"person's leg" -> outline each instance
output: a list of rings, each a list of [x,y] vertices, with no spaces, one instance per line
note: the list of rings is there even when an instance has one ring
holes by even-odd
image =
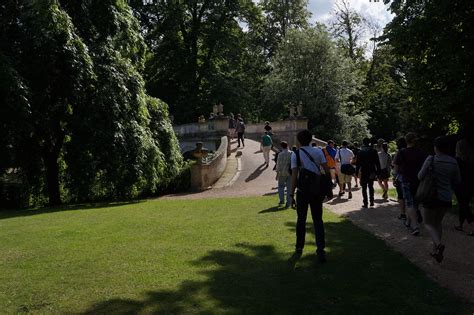
[[[278,180],[278,188],[279,200],[279,204],[282,205],[284,204],[284,191],[286,182],[285,178],[279,177]]]
[[[263,148],[263,152],[265,163],[267,163],[267,165],[269,165],[270,157],[270,151],[271,147],[269,146],[264,146]]]
[[[238,147],[242,146],[241,145],[241,143],[242,133],[240,132],[237,133]]]
[[[333,167],[332,169],[331,167],[330,172],[333,185],[334,188],[336,185],[336,171]]]
[[[355,174],[354,176],[355,182],[355,188],[358,188],[359,187],[358,182],[359,179],[358,178]]]
[[[285,183],[286,189],[286,207],[290,207],[292,202],[291,198],[291,193],[292,189],[291,184],[292,179],[291,176],[288,176],[286,179],[286,185]]]
[[[414,196],[412,195],[410,183],[403,183],[402,185],[407,215],[408,216],[407,225],[413,229],[413,234],[415,235],[419,234],[419,226],[416,206],[414,200]]]
[[[245,137],[244,132],[242,132],[242,146],[245,147],[244,141]]]
[[[364,179],[361,179],[360,182],[362,189],[363,202],[363,206],[366,207],[368,206],[368,198],[367,193],[368,181]]]
[[[310,202],[311,212],[314,227],[315,235],[315,239],[317,247],[316,251],[318,255],[324,254],[325,244],[325,235],[324,226],[322,218],[322,202],[323,198],[319,196],[312,198]]]
[[[424,212],[423,215],[425,219],[424,221],[424,225],[426,229],[432,238],[434,250],[435,250],[437,246],[441,243],[441,240],[437,228],[436,209],[423,208]]]
[[[347,185],[348,197],[350,199],[352,198],[351,183],[352,176],[346,175],[344,175],[345,179],[345,185]]]
[[[403,193],[400,180],[393,183],[394,184],[396,189],[398,202],[400,211],[399,219],[406,220],[406,214],[405,203],[403,197]]]
[[[369,180],[368,182],[369,194],[370,205],[373,206],[374,206],[374,182],[373,180]]]
[[[308,207],[309,203],[306,197],[299,192],[297,192],[297,212],[296,235],[296,250],[303,250],[305,243],[306,223]]]
[[[463,224],[467,219],[469,224],[470,222],[470,211],[469,207],[470,197],[465,186],[462,184],[458,186],[455,192],[458,203],[459,213],[459,226],[455,229],[460,230],[464,229],[463,228]]]

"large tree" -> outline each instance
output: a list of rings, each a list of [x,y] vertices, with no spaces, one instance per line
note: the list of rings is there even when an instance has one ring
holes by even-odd
[[[139,0],[131,2],[144,27],[143,32],[150,49],[146,72],[147,90],[153,95],[159,97],[169,103],[176,122],[185,122],[194,121],[201,114],[208,114],[212,109],[212,105],[221,101],[228,111],[242,110],[249,101],[248,91],[251,86],[246,77],[251,72],[249,59],[251,55],[250,51],[246,51],[247,40],[241,25],[255,19],[259,11],[251,1],[226,0],[170,1],[151,1],[146,4]]]
[[[319,25],[314,28],[310,28],[302,31],[296,30],[289,31],[285,39],[280,45],[273,60],[272,71],[267,77],[265,89],[265,102],[267,111],[266,115],[274,119],[286,117],[288,105],[303,104],[304,113],[309,119],[310,128],[319,137],[325,139],[334,138],[338,140],[347,139],[359,139],[364,136],[368,135],[367,124],[367,117],[360,113],[350,111],[350,96],[356,94],[361,85],[361,77],[357,76],[349,59],[342,57],[326,29]]]
[[[474,2],[461,0],[445,1],[441,0],[425,1],[419,0],[409,1],[395,0],[391,1],[387,0],[384,3],[390,3],[390,9],[395,15],[394,19],[386,27],[385,39],[389,41],[398,60],[400,70],[399,75],[400,79],[407,89],[411,100],[410,105],[407,109],[410,113],[409,127],[436,134],[449,131],[455,125],[465,125],[474,121],[472,102],[474,95]]]
[[[167,185],[180,172],[181,160],[178,145],[169,120],[166,104],[146,95],[140,71],[144,68],[146,47],[140,32],[139,25],[126,1],[122,0],[90,1],[45,0],[28,2],[22,6],[16,1],[8,1],[8,10],[2,11],[1,22],[2,37],[10,41],[2,50],[0,60],[2,77],[9,78],[10,86],[2,91],[2,100],[10,100],[5,111],[15,127],[11,132],[18,141],[10,142],[12,157],[8,165],[26,171],[35,166],[40,179],[44,169],[50,204],[56,205],[61,202],[61,191],[68,200],[94,200],[102,198],[134,197],[146,193],[153,193]],[[31,154],[18,154],[26,146]],[[39,164],[35,152],[39,152],[42,158]],[[12,91],[19,91],[19,97],[14,98]],[[8,124],[2,124],[2,128],[7,128]],[[21,109],[16,111],[8,108]]]

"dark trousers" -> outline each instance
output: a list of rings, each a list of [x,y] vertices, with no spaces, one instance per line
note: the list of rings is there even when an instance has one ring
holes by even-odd
[[[241,141],[242,141],[242,145],[245,145],[244,144],[244,134],[243,132],[239,132],[237,133],[238,137],[238,146],[240,146],[241,145]]]
[[[308,206],[310,207],[313,221],[316,242],[317,248],[317,253],[321,253],[324,252],[325,244],[325,235],[323,222],[322,217],[322,205],[323,197],[319,196],[313,196],[309,197],[299,192],[297,192],[296,200],[297,204],[297,212],[296,235],[296,249],[303,249],[305,244],[306,225]]]
[[[458,199],[459,211],[459,219],[460,225],[464,225],[465,220],[468,224],[474,222],[474,219],[472,213],[470,209],[470,201],[473,196],[473,192],[468,188],[467,188],[469,184],[465,183],[463,183],[455,190],[457,201]]]
[[[369,198],[371,203],[374,202],[374,180],[368,179],[361,179],[360,183],[362,187],[363,202],[366,206],[368,204],[367,187],[369,190]]]

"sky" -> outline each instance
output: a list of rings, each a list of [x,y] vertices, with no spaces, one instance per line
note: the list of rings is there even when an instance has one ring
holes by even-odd
[[[349,0],[350,6],[355,10],[365,16],[369,16],[379,23],[382,28],[392,19],[391,13],[387,10],[388,6],[384,4],[382,0],[375,2],[367,0]],[[335,9],[335,0],[309,0],[308,10],[312,13],[311,21],[313,22],[317,21],[318,22],[326,23],[330,20]]]

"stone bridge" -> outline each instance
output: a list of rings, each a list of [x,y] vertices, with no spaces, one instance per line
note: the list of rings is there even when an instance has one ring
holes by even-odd
[[[259,149],[259,143],[264,133],[264,123],[252,123],[246,124],[245,137],[247,140],[246,145],[251,145],[252,149],[255,149],[251,156],[246,157],[246,163],[240,163],[243,161],[238,157],[243,154],[244,150],[237,151],[237,148],[232,149],[232,143],[228,137],[228,117],[218,117],[204,122],[193,123],[174,126],[174,130],[180,142],[180,148],[183,153],[195,149],[197,142],[203,142],[205,147],[214,152],[211,159],[203,160],[198,160],[191,168],[191,187],[195,190],[202,190],[217,186],[225,186],[232,182],[232,178],[227,181],[221,178],[224,173],[237,174],[247,166],[254,163],[248,159],[257,153]],[[279,148],[279,142],[283,140],[288,142],[290,146],[297,144],[296,134],[300,131],[308,128],[308,120],[304,118],[296,118],[270,122],[273,134],[272,138],[276,148]],[[317,145],[324,145],[325,142],[314,137],[313,140]],[[236,157],[238,164],[230,166],[226,164],[236,162]],[[231,153],[236,153],[232,158]],[[232,168],[241,169],[238,171]],[[229,172],[229,168],[233,169]]]

